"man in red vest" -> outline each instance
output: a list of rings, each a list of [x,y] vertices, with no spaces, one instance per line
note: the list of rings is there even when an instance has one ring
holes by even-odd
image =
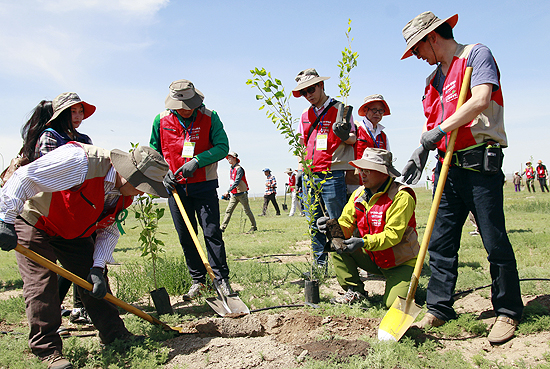
[[[452,30],[458,20],[458,13],[441,21],[431,12],[424,12],[413,19],[403,28],[403,35],[407,44],[402,60],[413,55],[438,68],[428,78],[424,93],[423,104],[426,121],[420,141],[422,145],[416,149],[402,172],[406,183],[416,183],[421,176],[430,150],[438,150],[438,161],[435,174],[436,186],[451,132],[456,129],[458,133],[450,168],[429,245],[431,275],[427,290],[427,302],[428,312],[417,327],[439,326],[456,317],[453,295],[458,275],[458,252],[460,245],[461,231],[470,210],[474,216],[489,259],[492,282],[492,302],[497,318],[488,336],[490,344],[501,344],[512,338],[523,310],[515,255],[506,232],[503,202],[502,148],[508,146],[504,126],[503,99],[500,82],[500,73],[490,50],[482,44],[461,45],[455,41]],[[457,103],[467,67],[472,67],[473,71],[466,101],[457,111]]]
[[[538,164],[536,168],[537,179],[538,179],[541,189],[542,193],[546,188],[546,192],[550,192],[547,185],[546,180],[547,182],[548,172],[546,167],[542,162],[542,160],[538,160]]]
[[[206,108],[203,103],[204,95],[188,80],[183,79],[172,82],[169,88],[169,93],[165,100],[166,109],[155,118],[149,145],[162,154],[170,167],[164,181],[166,187],[170,195],[168,201],[173,220],[193,282],[187,294],[183,298],[187,301],[199,296],[205,288],[207,271],[171,192],[176,190],[196,233],[198,223],[202,228],[210,264],[223,293],[228,295],[233,293],[229,281],[229,271],[220,223],[219,199],[217,193],[218,183],[217,168],[218,162],[227,156],[229,149],[228,139],[222,123],[217,113]]]
[[[416,198],[414,190],[394,180],[401,175],[392,165],[392,153],[386,150],[375,148],[365,148],[361,159],[350,161],[351,165],[358,169],[363,185],[353,192],[338,221],[346,239],[344,241],[345,249],[339,249],[333,255],[333,262],[339,284],[347,293],[331,300],[332,303],[349,304],[360,301],[366,297],[363,283],[360,278],[358,267],[371,274],[382,275],[387,279],[383,301],[389,309],[397,296],[406,297],[409,284],[419,250],[415,216]],[[326,223],[329,217],[322,217],[318,221],[319,230],[326,232]],[[360,237],[352,236],[357,229]]]
[[[526,163],[526,168],[524,172],[526,176],[526,185],[528,189],[529,192],[531,192],[531,188],[533,193],[535,193],[535,188],[534,184],[535,176],[535,171],[530,161],[529,161],[527,162]]]
[[[78,286],[78,292],[93,323],[98,330],[102,342],[108,344],[117,339],[131,340],[135,337],[126,329],[116,306],[103,299],[108,290],[108,283],[104,276],[105,264],[114,262],[112,254],[119,237],[119,217],[132,202],[134,196],[145,192],[164,197],[168,197],[162,181],[169,167],[160,154],[148,147],[140,146],[129,154],[118,150],[108,151],[91,145],[69,142],[27,165],[18,169],[2,189],[0,196],[0,247],[6,251],[14,249],[18,243],[53,262],[59,261],[64,268],[93,284],[92,292]],[[57,331],[61,323],[61,311],[56,274],[17,252],[16,257],[22,279],[28,321],[30,326],[29,343],[32,352],[52,368],[72,368],[71,364],[62,355],[62,341]]]

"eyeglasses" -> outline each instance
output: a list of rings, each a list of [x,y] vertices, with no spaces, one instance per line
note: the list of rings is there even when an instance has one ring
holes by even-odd
[[[371,110],[373,114],[377,114],[378,113],[382,115],[385,113],[385,109],[381,108],[383,109],[375,109],[369,108],[370,112]]]
[[[370,172],[372,171],[365,169],[359,169],[361,173],[361,174],[366,176],[370,175]]]
[[[306,96],[307,94],[311,94],[316,91],[315,90],[317,86],[317,84],[314,85],[304,89],[300,90],[300,95],[302,96]]]

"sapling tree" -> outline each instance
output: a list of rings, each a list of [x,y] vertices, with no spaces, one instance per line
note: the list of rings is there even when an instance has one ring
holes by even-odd
[[[343,99],[344,105],[347,105],[347,101],[351,88],[351,84],[350,73],[353,68],[357,66],[358,53],[352,51],[351,47],[351,43],[353,40],[353,38],[350,39],[351,25],[352,20],[350,18],[348,21],[348,27],[346,33],[345,32],[348,43],[348,46],[343,49],[342,54],[342,59],[338,62],[339,74],[339,81],[338,86],[340,90],[340,95],[336,96]]]

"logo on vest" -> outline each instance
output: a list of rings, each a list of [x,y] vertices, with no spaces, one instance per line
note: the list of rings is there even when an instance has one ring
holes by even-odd
[[[377,227],[381,226],[382,222],[382,218],[384,214],[382,211],[371,211],[373,210],[369,211],[369,215],[372,226]]]
[[[456,81],[451,81],[451,82],[444,86],[443,91],[444,97],[445,95],[445,100],[447,103],[452,101],[458,99],[458,95],[456,87]]]

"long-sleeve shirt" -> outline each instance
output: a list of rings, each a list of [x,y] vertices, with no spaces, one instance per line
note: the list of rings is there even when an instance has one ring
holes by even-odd
[[[29,164],[18,169],[2,189],[0,193],[0,219],[7,223],[14,224],[16,217],[22,212],[25,201],[41,192],[56,192],[66,190],[82,184],[86,177],[88,170],[88,160],[82,147],[68,143],[58,148]],[[107,228],[98,229],[93,257],[94,261],[93,266],[104,268],[105,264],[114,262],[112,255],[119,238],[119,232],[115,222]],[[115,187],[116,177],[116,172],[112,166],[104,180],[105,196],[105,210],[115,206],[121,194]]]
[[[266,188],[264,194],[265,195],[269,195],[275,193],[276,193],[276,189],[277,185],[276,179],[273,175],[269,174],[271,175],[267,176],[265,184]]]
[[[229,192],[229,193],[238,186],[242,179],[244,175],[244,170],[240,165],[236,170],[235,178],[234,180],[231,184],[227,192]],[[232,169],[237,165],[239,164],[237,163],[230,168]]]

